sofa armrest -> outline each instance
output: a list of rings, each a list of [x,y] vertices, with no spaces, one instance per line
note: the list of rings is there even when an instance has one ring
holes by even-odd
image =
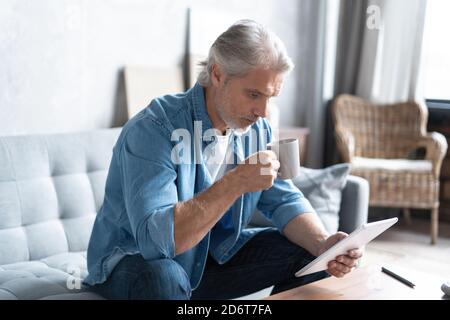
[[[360,177],[349,175],[347,179],[346,185],[343,190],[339,215],[339,230],[347,233],[351,232],[361,225],[367,222],[368,215],[369,195],[369,185],[366,179]]]

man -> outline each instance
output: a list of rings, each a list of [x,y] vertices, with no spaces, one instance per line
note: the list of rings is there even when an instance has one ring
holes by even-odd
[[[185,93],[158,98],[125,125],[115,146],[106,184],[104,203],[95,221],[88,249],[88,276],[85,281],[93,290],[109,299],[225,299],[239,297],[273,285],[275,293],[326,277],[326,271],[298,278],[293,274],[336,242],[347,236],[343,233],[328,235],[309,202],[290,180],[276,179],[279,164],[274,153],[265,149],[272,138],[269,123],[265,120],[269,98],[279,95],[285,75],[294,67],[281,41],[272,32],[255,22],[246,20],[235,23],[215,41],[199,75],[197,84]],[[327,273],[341,278],[353,269],[362,253],[354,249],[346,255],[337,257],[329,263]],[[256,207],[278,228],[246,228]],[[198,132],[202,138],[198,144]]]

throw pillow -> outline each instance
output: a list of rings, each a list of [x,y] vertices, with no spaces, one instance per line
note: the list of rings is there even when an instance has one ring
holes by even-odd
[[[331,166],[324,169],[312,169],[301,167],[299,176],[291,181],[293,182],[310,202],[329,233],[334,233],[338,231],[339,221],[339,213],[342,195],[342,191],[345,186],[350,169],[350,164],[344,163]],[[273,226],[270,221],[257,210],[252,217],[251,224],[258,226]]]

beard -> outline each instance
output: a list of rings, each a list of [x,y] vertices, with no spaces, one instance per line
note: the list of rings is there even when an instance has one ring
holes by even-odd
[[[251,124],[243,124],[244,120],[238,115],[234,116],[229,114],[226,110],[232,110],[231,106],[232,102],[230,101],[229,96],[227,90],[226,91],[214,100],[216,100],[214,103],[216,107],[216,111],[219,116],[225,123],[227,127],[233,130],[243,131],[247,131],[251,128]],[[245,117],[242,118],[246,119]]]
[[[217,111],[217,112],[220,117],[225,123],[227,126],[227,128],[234,129],[243,129],[243,126],[234,118],[225,113],[221,107],[219,105]]]

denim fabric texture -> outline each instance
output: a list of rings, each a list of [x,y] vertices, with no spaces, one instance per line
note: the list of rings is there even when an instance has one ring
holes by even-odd
[[[294,276],[295,272],[314,259],[312,255],[300,247],[292,243],[276,230],[270,229],[259,233],[244,245],[229,261],[222,265],[218,264],[211,256],[208,257],[202,279],[198,288],[192,292],[187,275],[179,264],[171,259],[165,259],[149,261],[144,260],[140,254],[124,257],[116,267],[106,282],[94,286],[93,291],[109,299],[171,299],[176,300],[199,299],[232,299],[246,295],[274,285],[271,293],[274,294],[328,277],[327,273],[323,271],[297,278]]]

